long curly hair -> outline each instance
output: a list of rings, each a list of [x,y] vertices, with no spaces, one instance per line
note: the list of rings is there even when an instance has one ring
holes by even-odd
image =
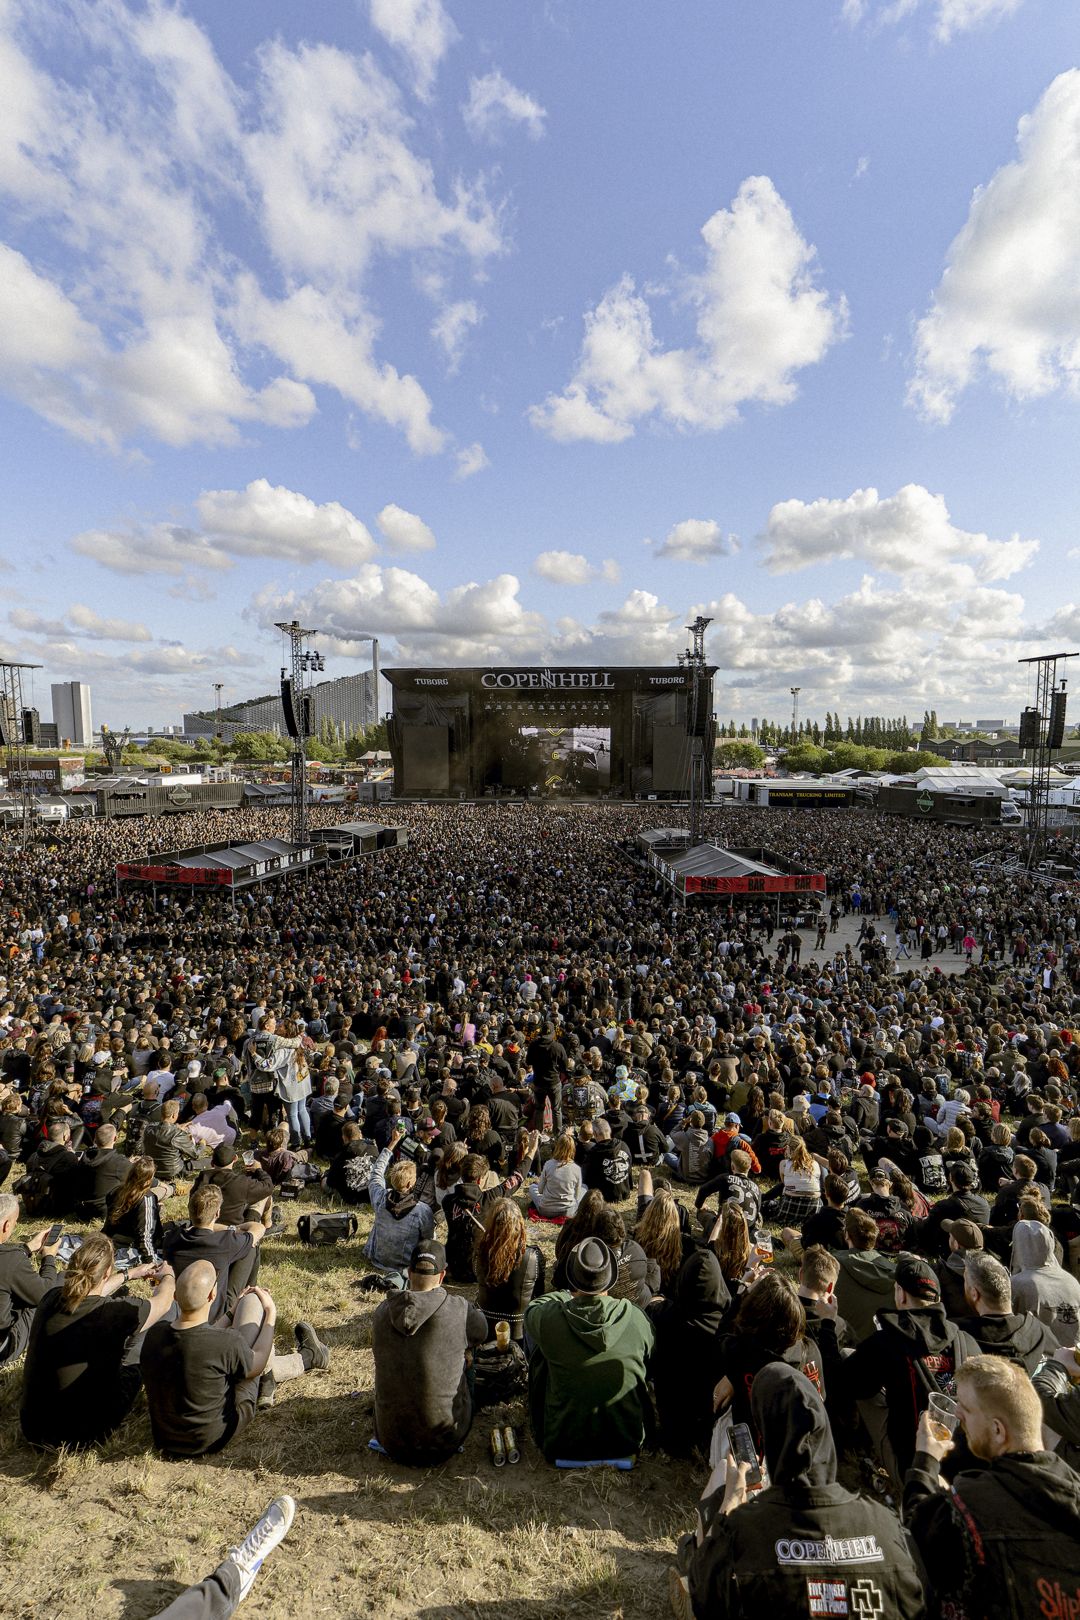
[[[475,1261],[478,1268],[482,1265],[489,1284],[496,1287],[506,1283],[525,1254],[527,1233],[524,1219],[516,1204],[511,1199],[501,1198],[494,1202],[486,1220],[484,1231],[477,1235],[475,1246]]]

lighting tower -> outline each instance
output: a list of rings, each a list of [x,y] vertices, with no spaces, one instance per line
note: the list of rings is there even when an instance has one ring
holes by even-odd
[[[1025,658],[1017,662],[1036,665],[1036,689],[1035,710],[1038,717],[1038,741],[1032,751],[1032,768],[1029,797],[1029,836],[1027,863],[1029,870],[1045,854],[1049,820],[1049,799],[1052,764],[1051,755],[1060,745],[1060,740],[1053,737],[1053,722],[1059,711],[1058,727],[1063,733],[1066,695],[1064,678],[1058,685],[1057,664],[1080,654],[1069,652]]]
[[[711,747],[705,747],[712,729],[711,698],[711,682],[705,660],[704,642],[705,632],[713,620],[699,615],[688,629],[693,640],[681,660],[687,678],[687,729],[690,748],[690,780],[689,826],[691,847],[703,842],[703,808],[706,797],[711,796],[711,783],[707,779],[707,771],[712,752]]]
[[[788,689],[793,700],[792,710],[791,733],[792,746],[796,746],[798,734],[798,718],[800,686],[792,686]]]
[[[282,696],[288,731],[293,740],[290,836],[293,843],[302,847],[307,843],[309,834],[309,814],[305,741],[311,734],[312,704],[309,674],[325,667],[322,655],[305,647],[304,642],[317,634],[317,630],[302,628],[297,620],[277,623],[276,627],[290,640],[290,667],[282,669]]]
[[[216,710],[216,723],[215,736],[218,742],[222,741],[221,702],[221,695],[225,684],[219,681],[213,683],[213,688],[215,692]]]

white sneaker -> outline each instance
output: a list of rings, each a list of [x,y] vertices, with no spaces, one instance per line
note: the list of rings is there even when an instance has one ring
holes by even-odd
[[[282,1495],[275,1498],[241,1544],[228,1550],[228,1556],[237,1566],[241,1575],[241,1584],[237,1602],[242,1601],[250,1590],[265,1558],[284,1539],[292,1525],[296,1510],[295,1500],[289,1495]]]

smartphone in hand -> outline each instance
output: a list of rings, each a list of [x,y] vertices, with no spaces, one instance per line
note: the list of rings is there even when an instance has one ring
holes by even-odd
[[[758,1489],[762,1484],[762,1475],[760,1463],[748,1424],[734,1424],[731,1430],[731,1458],[736,1463],[747,1463],[749,1468],[746,1478],[747,1489]]]

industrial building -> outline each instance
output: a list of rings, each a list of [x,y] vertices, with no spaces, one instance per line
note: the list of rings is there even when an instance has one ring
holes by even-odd
[[[311,688],[313,703],[313,731],[317,733],[323,720],[329,718],[346,737],[375,724],[390,709],[391,695],[388,683],[371,669],[320,683]],[[208,710],[185,713],[183,731],[186,738],[213,737],[220,733],[226,743],[232,742],[238,734],[257,731],[285,734],[285,722],[280,693],[275,692],[222,707],[220,711]]]

